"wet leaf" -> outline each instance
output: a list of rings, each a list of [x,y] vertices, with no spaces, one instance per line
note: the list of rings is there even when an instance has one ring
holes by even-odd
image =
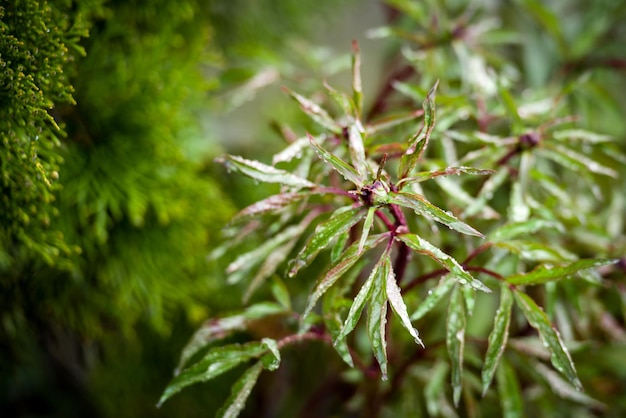
[[[292,263],[289,273],[290,277],[296,276],[299,270],[308,265],[320,251],[327,247],[334,238],[347,231],[364,217],[364,211],[362,207],[353,208],[351,207],[343,207],[336,210],[328,220],[318,225],[312,235]]]
[[[319,157],[324,161],[328,163],[340,174],[347,180],[359,187],[363,185],[363,177],[357,172],[355,168],[351,166],[347,163],[320,146],[311,135],[307,133],[310,143],[316,151]]]
[[[311,311],[320,297],[362,257],[358,250],[358,243],[353,243],[329,270],[318,279],[313,291],[309,296],[303,317],[306,317]],[[381,234],[369,237],[362,249],[366,251],[382,243],[389,236],[386,234]]]
[[[303,178],[283,170],[264,164],[260,162],[246,159],[238,156],[225,155],[216,159],[216,161],[225,165],[228,169],[237,171],[260,182],[273,183],[277,183],[298,188],[304,188],[315,187],[315,184]]]
[[[462,390],[463,363],[464,349],[464,343],[466,320],[466,316],[462,292],[460,287],[456,286],[453,290],[448,309],[446,336],[446,340],[447,350],[450,358],[451,372],[451,381],[453,389],[453,396],[454,404],[458,407]]]
[[[348,143],[352,165],[354,166],[361,177],[367,175],[369,171],[366,160],[362,132],[363,129],[360,123],[354,123],[350,125],[348,132]]]
[[[436,177],[445,176],[465,174],[474,175],[489,175],[495,173],[495,170],[486,169],[482,169],[460,166],[462,167],[448,167],[442,170],[434,170],[415,173],[410,177],[403,178],[399,183],[403,187],[409,184],[413,183],[426,181]]]
[[[527,319],[530,325],[538,331],[544,346],[546,346],[551,354],[550,358],[553,366],[569,380],[578,390],[582,390],[582,385],[577,375],[572,359],[559,334],[553,327],[544,311],[527,295],[519,291],[515,291],[515,297],[518,305]]]
[[[296,202],[310,195],[306,193],[280,193],[282,194],[273,195],[267,198],[257,202],[245,208],[235,215],[232,221],[238,221],[242,219],[268,213],[276,212],[284,208],[292,203]]]
[[[293,91],[283,85],[282,90],[291,96],[296,101],[299,103],[301,108],[310,118],[321,126],[329,130],[334,133],[339,134],[341,133],[341,126],[331,118],[327,112],[316,103]]]
[[[386,281],[386,296],[392,309],[399,318],[402,325],[414,339],[417,345],[425,346],[419,337],[419,333],[413,326],[408,314],[407,308],[401,294],[401,291],[397,283],[395,275],[391,266],[390,254],[386,253],[384,263],[388,264],[383,270],[387,272]]]
[[[391,265],[390,258],[383,256],[379,262],[380,267],[378,268],[379,272],[374,279],[371,291],[371,295],[368,302],[367,331],[372,346],[372,350],[381,370],[381,376],[382,380],[387,380],[387,347],[385,333],[386,333],[387,311],[387,298],[385,292],[385,285],[386,279],[390,273]]]
[[[279,366],[281,361],[281,355],[277,343],[274,339],[268,338],[263,338],[261,341],[262,346],[268,349],[268,353],[262,357],[261,361],[265,369],[272,371],[276,370]]]
[[[512,275],[506,278],[507,282],[513,285],[536,285],[567,278],[581,271],[593,268],[596,268],[614,263],[618,260],[602,259],[584,259],[569,263],[553,266],[544,264],[537,267],[530,272]]]
[[[488,339],[488,347],[481,376],[482,382],[482,391],[483,397],[487,393],[502,354],[506,347],[508,338],[512,307],[514,298],[512,292],[506,284],[501,284],[500,305],[496,313],[493,330],[491,332]]]
[[[233,386],[231,390],[231,394],[221,409],[217,412],[216,417],[223,418],[237,418],[243,409],[244,409],[246,401],[257,381],[260,374],[263,369],[262,362],[258,362],[248,369],[237,381]]]
[[[452,257],[422,238],[415,234],[402,234],[395,237],[419,253],[427,255],[439,263],[451,273],[451,274],[460,284],[469,286],[475,289],[489,293],[490,289],[481,282],[473,277]]]
[[[417,214],[430,217],[436,221],[445,225],[454,230],[461,233],[480,237],[485,237],[481,233],[463,222],[450,213],[443,210],[429,202],[426,198],[421,195],[403,192],[394,193],[392,192],[388,195],[390,204],[396,204],[414,210]]]
[[[359,255],[362,251],[368,236],[373,224],[375,213],[378,208],[374,207],[370,207],[368,210],[363,226],[362,233],[359,242],[358,251]]]
[[[295,158],[299,158],[304,154],[302,154],[309,146],[309,141],[307,137],[301,137],[296,140],[290,144],[280,152],[274,155],[272,159],[272,164],[277,164],[281,162],[287,162],[291,161]]]
[[[410,317],[412,321],[416,321],[422,318],[436,306],[448,293],[457,281],[452,274],[447,274],[435,288],[428,291],[427,297],[423,300],[414,313]]]

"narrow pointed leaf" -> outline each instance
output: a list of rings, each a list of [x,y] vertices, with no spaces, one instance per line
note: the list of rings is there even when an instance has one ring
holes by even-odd
[[[369,276],[360,289],[354,300],[340,333],[338,339],[343,339],[355,328],[366,302],[371,298],[374,285],[376,281],[382,282],[384,280],[383,271],[383,257],[381,257],[372,270]]]
[[[303,315],[304,318],[310,313],[319,298],[342,276],[359,260],[361,256],[358,251],[358,243],[353,243],[327,272],[317,281],[313,291],[310,295],[307,302],[307,306]],[[363,250],[368,250],[378,245],[389,236],[385,234],[379,234],[369,238],[364,245]]]
[[[483,397],[487,393],[502,354],[507,344],[512,307],[514,298],[512,292],[506,284],[501,284],[500,305],[496,313],[493,330],[491,332],[488,339],[488,347],[481,376],[483,386],[482,391]]]
[[[424,397],[426,402],[426,406],[429,416],[433,417],[442,416],[442,400],[444,400],[447,385],[446,381],[446,377],[449,370],[449,364],[441,358],[433,367],[424,389]]]
[[[489,241],[504,241],[515,238],[521,235],[531,235],[540,230],[547,229],[556,229],[561,230],[563,226],[556,222],[533,218],[526,221],[518,222],[511,222],[504,225],[491,232],[489,235]]]
[[[606,405],[578,390],[565,380],[557,373],[540,362],[535,363],[535,368],[546,380],[550,386],[553,392],[563,399],[568,399],[574,401],[601,411],[606,411]]]
[[[217,412],[216,417],[221,418],[237,418],[245,406],[246,401],[257,381],[260,374],[263,369],[262,362],[258,362],[248,369],[237,381],[233,386],[231,390],[231,394],[221,409]]]
[[[293,99],[299,103],[301,108],[310,118],[321,126],[329,130],[334,133],[341,134],[341,128],[338,123],[333,120],[327,112],[316,103],[293,91],[283,86],[282,90],[290,95]]]
[[[336,210],[331,217],[331,218],[317,226],[313,234],[306,244],[294,260],[288,275],[292,277],[296,275],[300,269],[308,265],[315,257],[319,252],[326,248],[335,237],[347,231],[359,221],[364,216],[364,212],[361,207],[354,208],[348,207],[343,207]]]
[[[588,157],[585,155],[564,146],[555,144],[551,144],[541,149],[542,154],[559,164],[578,173],[582,174],[590,171],[597,174],[605,175],[610,177],[617,178],[618,174],[614,169],[605,166]]]
[[[423,103],[424,119],[422,126],[418,130],[416,134],[412,136],[409,140],[408,148],[402,156],[400,167],[400,178],[406,178],[415,167],[428,145],[429,140],[434,127],[436,118],[435,113],[436,108],[435,103],[436,90],[439,82],[438,80],[428,93],[426,98]]]
[[[481,237],[485,236],[470,226],[461,221],[453,215],[434,205],[421,195],[403,192],[397,193],[389,193],[389,203],[395,204],[412,209],[419,215],[426,215],[456,231],[461,233]]]
[[[374,218],[375,213],[377,209],[376,207],[370,207],[368,210],[363,226],[361,237],[359,242],[358,251],[359,255],[362,251],[366,241],[373,224]]]
[[[241,345],[236,344],[215,348],[211,350],[197,363],[184,370],[179,374],[168,384],[157,405],[160,406],[170,397],[189,385],[210,380],[253,358],[257,358],[264,354],[268,350],[260,344],[255,342]]]
[[[447,350],[450,358],[451,372],[451,381],[453,389],[453,397],[454,403],[458,408],[462,389],[464,343],[466,320],[465,308],[461,289],[458,285],[453,290],[448,311],[446,335],[446,340]]]
[[[409,177],[403,179],[398,183],[404,186],[413,183],[426,181],[436,177],[464,174],[475,175],[489,175],[495,173],[494,170],[460,166],[461,167],[448,167],[442,170],[435,170],[416,173]]]
[[[311,135],[307,133],[310,143],[316,151],[319,157],[323,160],[328,163],[340,174],[347,180],[358,186],[362,186],[364,181],[362,176],[357,172],[355,168],[351,166],[347,163],[320,146]]]
[[[360,70],[361,62],[360,53],[360,49],[357,41],[353,39],[352,46],[353,51],[352,58],[352,78],[353,100],[356,110],[356,117],[360,117],[362,111],[363,105],[363,97],[361,75]]]
[[[503,359],[498,367],[496,371],[496,379],[498,390],[498,394],[502,411],[502,416],[505,418],[522,418],[526,416],[524,412],[522,395],[520,386],[518,380],[517,373],[509,363]]]
[[[414,339],[417,345],[425,346],[419,337],[419,333],[413,326],[408,314],[407,308],[401,294],[401,291],[397,283],[395,275],[391,266],[391,259],[388,253],[384,262],[389,265],[384,269],[388,271],[386,278],[386,295],[392,309],[399,318],[402,325]]]
[[[379,272],[376,276],[372,285],[371,296],[368,303],[367,330],[370,341],[372,346],[372,350],[381,370],[381,376],[382,380],[387,380],[387,362],[386,337],[385,337],[387,317],[387,306],[388,302],[385,293],[385,280],[390,273],[391,265],[389,257],[381,257]]]
[[[278,211],[293,203],[305,198],[309,195],[306,193],[282,193],[280,194],[273,195],[265,199],[259,201],[245,208],[235,215],[232,221],[238,221],[245,218],[256,216],[268,213],[273,213]]]
[[[343,111],[347,115],[352,115],[356,114],[354,107],[354,105],[349,97],[345,93],[338,91],[331,86],[324,80],[323,84],[326,89],[329,93],[332,98],[337,102]]]
[[[274,155],[272,159],[272,164],[276,164],[282,162],[287,162],[291,161],[295,158],[301,158],[303,154],[302,154],[309,146],[309,142],[307,137],[300,137],[290,144],[280,152]]]
[[[436,306],[448,293],[457,281],[454,279],[452,274],[447,274],[441,281],[438,286],[428,292],[427,296],[418,307],[416,311],[412,314],[410,318],[412,321],[416,321],[422,318]]]
[[[408,245],[412,249],[420,253],[430,257],[439,263],[451,273],[460,284],[469,286],[475,289],[489,293],[490,289],[481,282],[473,277],[452,257],[422,238],[415,234],[402,234],[395,237]]]
[[[578,390],[582,390],[582,385],[577,375],[572,359],[559,334],[553,327],[545,313],[527,294],[517,291],[515,294],[516,301],[531,326],[537,330],[543,342],[550,352],[551,361],[554,367],[568,379]]]
[[[269,338],[264,338],[260,341],[263,347],[267,348],[268,353],[263,356],[261,360],[264,368],[268,370],[272,371],[276,370],[279,366],[281,361],[281,355],[276,340]]]
[[[569,263],[555,266],[545,265],[540,266],[527,273],[518,274],[507,277],[506,281],[513,285],[536,285],[567,278],[581,271],[599,267],[615,263],[618,260],[602,259],[584,259]]]
[[[374,122],[369,124],[365,127],[365,131],[367,135],[372,135],[384,130],[389,129],[402,124],[413,120],[423,115],[425,111],[421,110],[413,111],[407,114],[395,115]]]
[[[225,165],[228,169],[237,171],[258,181],[269,183],[277,183],[289,186],[301,188],[315,187],[315,184],[303,178],[283,170],[264,164],[260,162],[246,159],[239,156],[225,155],[216,159],[216,161]]]
[[[348,143],[352,165],[354,166],[361,177],[367,176],[368,170],[365,155],[364,142],[363,144],[362,128],[359,123],[354,123],[349,127],[348,136]]]
[[[335,263],[343,253],[347,243],[350,237],[350,231],[348,230],[339,235],[338,236],[336,241],[334,245],[331,252],[331,263]]]

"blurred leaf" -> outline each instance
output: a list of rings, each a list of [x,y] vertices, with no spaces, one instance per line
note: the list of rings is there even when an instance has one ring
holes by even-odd
[[[379,209],[373,206],[369,208],[363,225],[362,232],[359,242],[358,251],[359,255],[363,249],[368,236],[373,224],[375,213]]]
[[[441,209],[430,202],[423,196],[416,194],[402,192],[392,193],[389,193],[389,203],[412,209],[418,214],[424,216],[428,216],[452,229],[464,234],[477,236],[482,238],[484,235],[458,219],[452,214]]]
[[[350,125],[348,132],[348,143],[352,165],[354,166],[361,177],[367,175],[370,170],[367,164],[365,154],[362,132],[363,129],[359,121]]]
[[[277,369],[280,365],[281,359],[281,355],[277,343],[274,339],[268,338],[264,338],[261,340],[261,344],[268,349],[269,352],[261,358],[261,362],[264,368],[268,370],[273,371]]]
[[[541,150],[543,155],[563,166],[578,173],[586,173],[590,171],[594,173],[617,178],[619,174],[614,170],[599,163],[590,158],[585,155],[564,146],[553,143],[545,145]]]
[[[563,226],[560,224],[553,221],[549,221],[535,218],[526,221],[516,222],[510,222],[497,228],[488,235],[489,241],[506,241],[510,239],[515,238],[521,235],[531,235],[540,230],[547,229],[555,229],[562,230]]]
[[[424,394],[427,409],[430,416],[441,416],[441,402],[445,395],[445,384],[446,378],[449,368],[449,363],[440,359],[434,365],[425,385]]]
[[[446,334],[446,340],[447,350],[450,358],[451,372],[451,381],[453,389],[453,398],[455,406],[459,405],[462,389],[463,363],[466,316],[461,288],[457,286],[453,289],[448,308],[448,312]]]
[[[217,412],[216,417],[223,418],[237,418],[245,406],[245,403],[257,381],[260,374],[263,369],[263,364],[258,362],[248,369],[237,381],[233,386],[231,390],[231,394],[221,409]]]
[[[512,307],[514,298],[512,292],[504,282],[500,287],[501,288],[500,297],[500,305],[496,313],[493,330],[491,332],[488,339],[488,347],[481,376],[483,385],[482,392],[484,398],[488,390],[501,356],[505,349],[507,344]]]
[[[407,114],[394,115],[390,116],[368,123],[365,127],[365,131],[367,135],[371,135],[379,133],[381,131],[395,127],[404,123],[409,122],[423,115],[423,110],[418,110],[416,111],[411,111]]]
[[[513,285],[536,285],[567,278],[583,270],[600,267],[606,265],[613,264],[618,260],[596,259],[584,259],[569,263],[555,266],[549,265],[541,265],[537,267],[530,272],[512,275],[506,278],[507,282]]]
[[[438,286],[428,291],[428,295],[420,304],[416,311],[410,317],[412,321],[417,321],[423,317],[436,306],[457,282],[453,274],[448,274],[442,278]]]
[[[352,46],[352,78],[353,100],[356,110],[356,117],[360,118],[363,107],[363,93],[362,88],[361,73],[360,69],[361,65],[360,49],[357,41],[353,39]]]
[[[245,208],[235,215],[233,222],[246,218],[268,213],[273,213],[279,211],[292,203],[296,202],[309,196],[307,193],[280,193],[259,201]]]
[[[499,248],[503,248],[515,254],[518,254],[523,260],[539,262],[546,262],[557,263],[576,259],[575,255],[566,251],[557,245],[549,245],[532,241],[510,240],[497,242],[493,245]]]
[[[314,102],[283,86],[282,90],[288,94],[300,104],[301,109],[317,123],[321,126],[336,134],[341,134],[341,128],[338,123],[334,121],[326,111]]]
[[[305,150],[309,148],[309,141],[307,137],[302,137],[297,139],[286,147],[280,152],[274,155],[272,159],[272,164],[277,164],[281,162],[289,162],[296,158],[301,158]]]
[[[579,141],[595,144],[603,143],[613,141],[613,138],[609,136],[581,129],[571,129],[567,130],[560,130],[553,133],[552,135],[555,139],[560,140],[564,140],[564,142],[569,142],[573,140],[581,140]]]
[[[566,381],[562,379],[560,375],[544,365],[544,364],[537,362],[533,364],[536,371],[545,378],[553,392],[562,398],[577,402],[600,411],[607,411],[606,405],[585,394]]]
[[[311,135],[307,133],[307,135],[311,144],[316,151],[319,157],[324,161],[328,163],[340,174],[347,180],[359,187],[363,185],[363,177],[357,172],[355,168],[350,165],[320,146]]]
[[[403,179],[398,182],[398,185],[406,186],[406,185],[417,182],[422,182],[436,177],[443,176],[458,175],[462,173],[464,174],[477,175],[489,175],[495,173],[495,170],[472,168],[474,167],[465,167],[448,167],[442,170],[437,170],[421,172],[416,173],[409,177]]]
[[[308,265],[317,255],[321,251],[328,246],[335,237],[347,231],[364,217],[364,212],[362,207],[341,207],[334,212],[328,220],[318,225],[312,235],[299,253],[292,262],[289,274],[290,277],[295,276],[299,270]]]
[[[354,105],[349,97],[344,93],[336,90],[332,87],[325,81],[324,81],[323,85],[329,93],[332,98],[338,103],[345,114],[348,115],[356,114],[356,111],[354,109]]]
[[[318,299],[362,257],[358,249],[358,243],[353,243],[342,255],[331,268],[318,279],[314,287],[313,291],[309,296],[303,317],[305,318],[310,313]],[[384,239],[388,238],[388,234],[381,234],[369,237],[362,249],[366,251],[380,244]]]
[[[255,342],[244,344],[234,344],[212,349],[197,363],[184,370],[169,383],[161,397],[157,405],[159,407],[168,399],[182,389],[192,384],[210,380],[253,358],[257,358],[266,353],[267,349],[261,343]]]
[[[382,380],[387,380],[387,350],[386,335],[387,309],[388,303],[385,291],[385,283],[387,278],[390,274],[391,264],[389,254],[385,253],[378,262],[376,269],[377,273],[374,277],[371,292],[368,303],[367,330],[374,355],[380,367]]]
[[[500,83],[498,85],[498,90],[501,99],[508,114],[511,118],[513,123],[513,132],[523,129],[523,123],[520,116],[518,112],[517,106],[513,97],[509,91]]]
[[[502,410],[502,416],[505,418],[522,418],[525,416],[524,412],[522,395],[516,372],[506,359],[503,358],[496,370],[496,380],[498,389],[498,393]]]
[[[238,156],[225,155],[215,160],[225,165],[230,170],[235,170],[258,181],[269,183],[277,183],[298,188],[311,187],[315,187],[315,184],[305,179],[283,170],[277,169],[275,167],[266,165],[257,161],[248,160]]]
[[[473,277],[452,257],[422,238],[415,234],[400,234],[395,237],[407,245],[412,249],[419,253],[427,255],[447,269],[461,285],[465,285],[488,293],[492,291],[478,280]]]
[[[289,291],[281,278],[277,276],[274,276],[271,287],[272,293],[277,302],[287,310],[291,310],[292,309],[291,305],[291,301]]]
[[[423,123],[415,134],[408,140],[408,148],[402,156],[400,166],[400,178],[404,178],[408,176],[410,172],[414,169],[417,163],[422,156],[426,149],[432,132],[434,128],[436,117],[435,113],[436,109],[435,104],[436,90],[440,81],[437,80],[433,87],[429,91],[423,103],[424,115],[424,119]]]
[[[558,332],[553,327],[544,311],[536,305],[536,303],[527,295],[519,291],[515,291],[515,297],[518,305],[523,312],[530,325],[537,330],[544,344],[551,353],[551,361],[554,367],[566,377],[578,390],[582,390],[582,385],[577,375],[574,365],[567,349],[563,343]]]

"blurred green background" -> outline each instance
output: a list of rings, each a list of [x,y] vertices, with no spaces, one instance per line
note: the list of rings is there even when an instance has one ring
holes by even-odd
[[[207,255],[220,242],[219,232],[236,210],[267,194],[267,190],[225,173],[212,160],[223,151],[264,160],[283,145],[275,126],[308,124],[279,88],[283,84],[303,92],[314,92],[325,78],[337,88],[349,87],[350,41],[357,38],[362,46],[365,97],[374,97],[396,65],[399,43],[367,38],[366,31],[389,22],[406,23],[390,6],[410,1],[338,0],[181,0],[87,0],[0,0],[0,64],[4,70],[0,86],[1,172],[0,239],[0,417],[95,417],[208,416],[228,397],[232,376],[187,390],[157,410],[154,405],[171,376],[181,349],[203,320],[239,306],[240,292],[224,284],[222,270],[229,260],[210,260]],[[521,42],[503,54],[520,66],[523,84],[533,89],[563,77],[589,77],[588,88],[573,97],[572,106],[581,116],[585,127],[620,138],[623,147],[626,128],[624,25],[617,24],[626,16],[624,1],[555,1],[556,7],[567,12],[567,19],[556,23],[531,11],[520,18],[518,1],[486,1],[473,3],[516,34]],[[467,7],[465,1],[445,1],[440,9],[452,11]]]

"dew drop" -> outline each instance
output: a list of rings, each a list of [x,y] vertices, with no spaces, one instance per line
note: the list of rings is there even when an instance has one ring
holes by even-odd
[[[433,291],[432,289],[430,291],[429,289],[427,293],[429,294],[427,295],[432,295]]]

